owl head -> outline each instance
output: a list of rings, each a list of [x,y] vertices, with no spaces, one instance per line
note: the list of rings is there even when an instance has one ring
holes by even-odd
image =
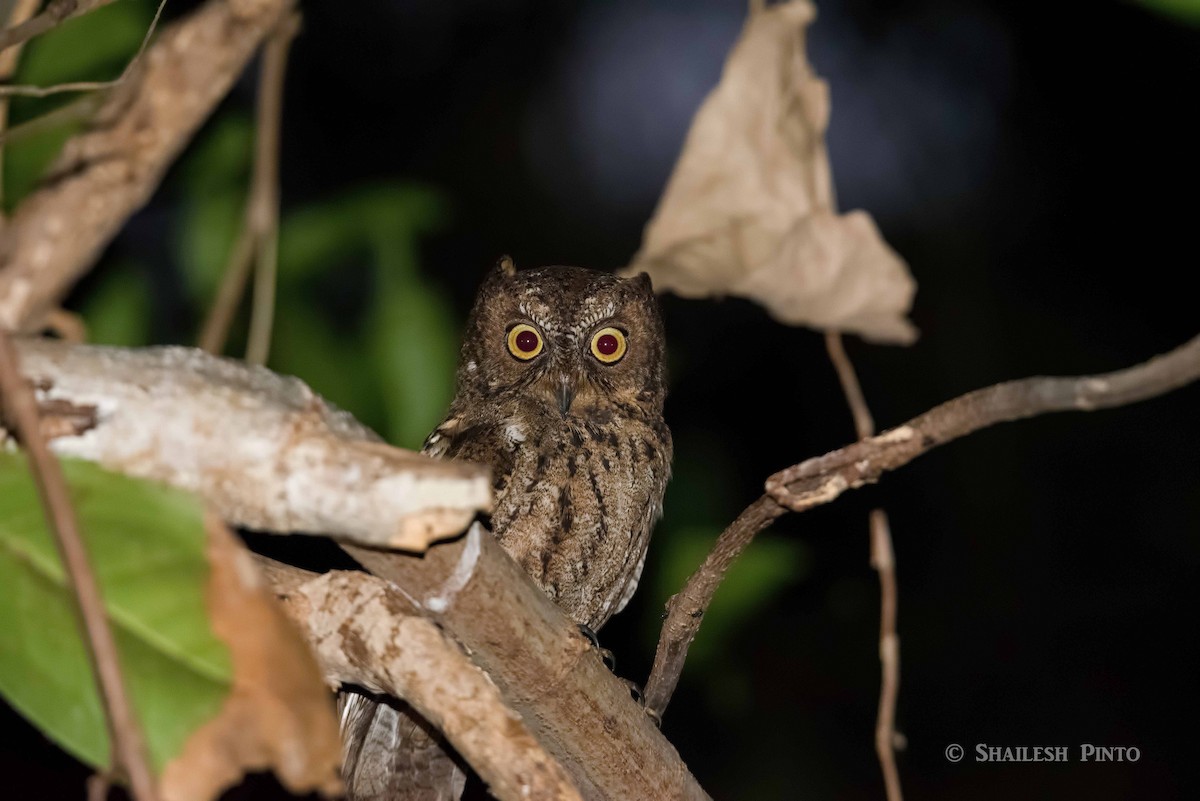
[[[660,414],[665,394],[663,325],[648,275],[625,279],[611,274],[573,267],[551,267],[518,271],[507,256],[486,276],[469,317],[458,374],[458,396],[492,403],[515,402],[529,405],[531,411],[573,416]]]

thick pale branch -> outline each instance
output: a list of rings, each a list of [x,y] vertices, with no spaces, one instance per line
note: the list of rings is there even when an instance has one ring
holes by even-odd
[[[18,340],[23,370],[37,387],[46,429],[58,454],[92,460],[112,470],[159,481],[201,494],[226,521],[249,528],[327,534],[379,545],[420,550],[432,540],[462,532],[477,512],[490,508],[491,484],[485,468],[433,459],[386,445],[347,414],[328,405],[301,381],[190,349],[173,347],[138,350],[68,345],[47,340]]]
[[[264,38],[292,8],[291,0],[212,0],[181,21],[166,28],[139,61],[139,68],[110,94],[93,116],[93,125],[67,142],[44,185],[21,204],[0,240],[0,326],[20,331],[37,325],[80,275],[86,271],[131,214],[148,200],[173,160],[235,81]]]
[[[720,536],[712,551],[679,593],[668,601],[667,612],[646,691],[647,708],[662,714],[675,689],[691,642],[724,574],[757,533],[787,511],[801,511],[833,501],[844,492],[878,480],[883,473],[901,467],[932,448],[991,425],[1057,411],[1084,411],[1125,405],[1169,392],[1200,378],[1200,335],[1174,350],[1127,369],[1095,376],[1073,377],[1036,377],[999,384],[961,396],[886,432],[780,471],[766,480],[767,493],[750,505]]]
[[[397,587],[366,573],[334,571],[321,576],[263,559],[264,570],[290,615],[307,635],[328,681],[349,683],[404,699],[438,728],[480,775],[497,798],[514,801],[529,799],[582,799],[565,771],[546,751],[518,714],[510,709],[496,686],[447,634],[431,621]]]
[[[420,558],[355,547],[346,550],[372,572],[404,590],[427,615],[450,631],[482,669],[496,682],[507,701],[569,774],[585,798],[707,798],[676,752],[642,708],[631,699],[627,685],[611,674],[575,625],[526,575],[492,537],[476,526],[463,538],[434,546]]]
[[[480,467],[430,459],[385,446],[346,414],[328,407],[299,381],[185,348],[125,350],[26,340],[18,344],[26,374],[39,388],[39,401],[60,453],[91,459],[119,472],[156,479],[197,492],[230,522],[274,530],[302,529],[386,543],[415,519],[448,532],[490,501],[490,483]],[[430,549],[423,558],[347,545],[364,565],[414,598],[423,615],[444,626],[486,673],[584,797],[705,799],[706,795],[653,722],[630,697],[627,686],[608,671],[575,626],[488,535],[476,527],[469,535]]]

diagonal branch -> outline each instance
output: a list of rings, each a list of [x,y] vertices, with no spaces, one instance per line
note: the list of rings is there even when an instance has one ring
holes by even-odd
[[[384,543],[396,534],[397,517],[459,528],[490,501],[490,480],[479,466],[418,456],[385,446],[345,413],[330,408],[299,381],[185,348],[130,349],[72,346],[43,341],[21,341],[22,370],[36,384],[56,451],[94,461],[120,473],[151,478],[195,492],[228,520],[276,531],[300,530]],[[705,794],[669,742],[630,696],[627,685],[607,670],[573,623],[533,582],[491,536],[475,528],[464,537],[435,545],[420,557],[359,547],[347,549],[379,576],[417,600],[422,614],[444,628],[469,652],[584,797],[706,799]],[[381,470],[393,459],[392,473]]]
[[[109,94],[94,116],[90,127],[67,142],[43,186],[23,201],[0,238],[0,324],[15,331],[36,328],[72,285],[90,267],[130,215],[149,199],[172,162],[232,85],[264,39],[292,9],[292,0],[208,0],[198,11],[165,28],[139,61],[139,69]]]
[[[509,708],[498,688],[445,632],[421,614],[420,609],[396,587],[367,573],[335,571],[319,575],[260,557],[259,563],[289,614],[307,636],[329,682],[354,684],[406,700],[437,727],[481,776],[498,799],[558,799],[579,801],[581,796],[562,767],[550,756],[518,714]]]
[[[587,798],[655,798],[700,801],[708,797],[650,717],[630,698],[628,686],[607,669],[574,623],[536,585],[490,534],[475,526],[464,537],[432,546],[421,558],[349,545],[345,549],[372,573],[402,589],[420,606],[422,612],[450,632],[500,688],[510,706],[518,712]]]
[[[73,589],[96,679],[105,710],[115,767],[119,767],[129,779],[135,801],[155,801],[157,793],[141,726],[126,689],[113,633],[110,627],[98,582],[92,570],[60,465],[50,452],[41,429],[34,391],[21,374],[16,353],[8,333],[0,329],[0,400],[27,453],[48,523]]]
[[[687,651],[700,626],[704,613],[728,569],[757,533],[788,511],[800,512],[833,501],[844,492],[877,481],[883,473],[897,469],[935,447],[991,425],[1058,411],[1086,411],[1125,405],[1160,395],[1200,379],[1200,335],[1175,349],[1133,367],[1103,375],[1076,377],[1036,377],[1003,383],[963,395],[886,432],[785,469],[767,479],[766,493],[744,510],[719,537],[711,552],[679,593],[670,599],[645,694],[647,708],[660,714],[665,710],[683,669]]]

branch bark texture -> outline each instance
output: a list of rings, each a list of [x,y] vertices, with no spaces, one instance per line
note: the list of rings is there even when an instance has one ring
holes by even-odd
[[[171,163],[235,81],[265,37],[293,7],[289,0],[210,0],[196,12],[167,28],[144,54],[136,71],[111,92],[93,116],[90,128],[67,142],[42,187],[21,203],[0,240],[0,326],[14,330],[34,328],[81,274],[87,271],[130,215],[148,200]]]
[[[406,700],[439,729],[481,776],[495,796],[505,801],[562,799],[568,801],[582,799],[565,771],[545,749],[518,714],[509,708],[497,687],[450,636],[428,619],[402,591],[379,578],[364,573],[337,571],[319,575],[262,559],[267,574],[290,616],[304,630],[329,682],[350,683]]]
[[[714,594],[728,569],[755,536],[787,511],[799,512],[833,501],[844,492],[876,481],[886,472],[897,469],[931,449],[988,426],[1056,411],[1086,411],[1125,405],[1169,392],[1200,378],[1200,335],[1175,349],[1133,367],[1101,375],[1077,377],[1035,377],[998,384],[953,399],[893,429],[780,471],[766,481],[766,493],[744,510],[719,537],[712,551],[679,593],[668,600],[666,616],[645,693],[647,708],[662,714],[678,682],[688,650]]]
[[[345,549],[370,571],[402,588],[426,614],[453,634],[475,661],[495,682],[508,701],[569,774],[584,798],[630,799],[635,798],[704,799],[708,797],[649,716],[630,696],[628,686],[613,675],[575,625],[529,578],[488,533],[476,526],[464,537],[435,546],[420,558],[351,546]]]
[[[473,465],[440,461],[386,445],[348,414],[325,403],[301,381],[192,349],[173,347],[138,350],[68,345],[48,340],[18,340],[24,373],[34,382],[54,449],[60,454],[85,459],[129,475],[160,481],[202,495],[224,519],[239,526],[270,531],[326,534],[391,547],[422,550],[430,541],[462,532],[477,512],[490,509],[491,491],[487,470]]]

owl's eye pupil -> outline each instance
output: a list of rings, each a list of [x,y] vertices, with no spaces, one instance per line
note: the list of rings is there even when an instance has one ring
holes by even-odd
[[[526,353],[530,353],[538,349],[538,336],[533,330],[523,330],[516,335],[515,340],[515,344],[518,349]]]
[[[610,356],[615,353],[619,347],[619,343],[616,337],[610,334],[604,334],[597,338],[595,345],[596,349],[603,355]]]

